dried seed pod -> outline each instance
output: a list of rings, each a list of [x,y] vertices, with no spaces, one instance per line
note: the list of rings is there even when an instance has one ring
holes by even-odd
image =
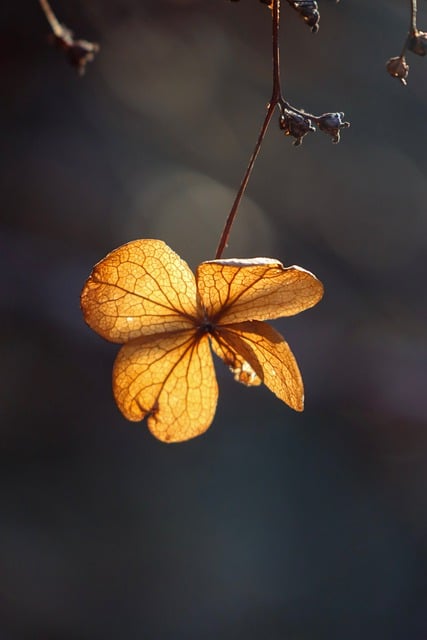
[[[313,33],[317,32],[319,28],[320,14],[316,0],[287,0],[288,4],[295,10],[298,12],[305,22],[311,29]]]
[[[397,56],[389,59],[386,64],[386,68],[388,73],[393,77],[398,79],[405,85],[407,84],[406,79],[408,75],[409,70],[409,66],[406,62],[405,56]]]
[[[86,64],[94,60],[95,53],[99,52],[99,45],[85,40],[75,40],[71,45],[66,48],[67,57],[70,63],[77,71],[79,75],[84,75],[86,68]]]
[[[329,134],[332,138],[332,142],[335,144],[340,141],[340,130],[344,128],[348,128],[351,124],[349,122],[343,121],[344,116],[344,112],[336,112],[334,113],[326,113],[320,116],[317,120],[317,124],[320,130]]]
[[[414,53],[421,56],[425,56],[427,52],[427,33],[420,31],[416,30],[412,36],[409,40],[407,48]]]
[[[302,114],[293,112],[285,108],[279,119],[279,126],[286,136],[290,136],[295,137],[294,146],[299,146],[302,142],[303,137],[309,132],[313,132],[316,130],[310,118]]]
[[[99,50],[100,48],[98,44],[85,40],[75,40],[72,31],[61,24],[61,31],[58,33],[54,33],[51,37],[52,41],[56,47],[64,51],[70,64],[76,69],[79,75],[84,75],[87,63],[93,61],[95,55]]]

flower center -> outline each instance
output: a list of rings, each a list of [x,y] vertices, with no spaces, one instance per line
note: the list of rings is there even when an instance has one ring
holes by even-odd
[[[199,332],[212,334],[215,330],[215,324],[210,321],[211,320],[205,319],[200,323],[199,328]]]

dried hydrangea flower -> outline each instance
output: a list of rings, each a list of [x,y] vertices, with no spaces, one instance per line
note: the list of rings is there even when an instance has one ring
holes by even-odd
[[[268,258],[215,260],[201,263],[194,276],[188,265],[161,240],[143,239],[125,244],[109,254],[95,266],[82,291],[81,304],[85,320],[92,329],[108,340],[123,344],[116,358],[113,370],[113,389],[116,402],[123,415],[131,421],[139,421],[147,417],[148,427],[155,437],[166,442],[183,441],[200,435],[209,427],[214,417],[218,396],[218,389],[212,357],[212,350],[230,368],[236,380],[248,386],[264,384],[284,402],[299,412],[303,409],[303,383],[296,360],[284,338],[264,320],[294,315],[313,306],[323,297],[323,285],[313,274],[297,266],[285,267],[277,260]]]

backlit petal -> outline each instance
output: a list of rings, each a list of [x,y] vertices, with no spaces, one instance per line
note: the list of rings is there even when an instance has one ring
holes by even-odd
[[[260,364],[254,355],[253,350],[246,345],[242,340],[237,343],[238,350],[237,352],[233,333],[226,331],[223,339],[223,332],[216,331],[211,337],[211,345],[214,352],[230,369],[236,381],[249,386],[257,386],[261,384],[263,376],[263,372]]]
[[[226,324],[251,320],[263,320],[294,315],[313,306],[323,297],[323,284],[311,273],[297,266],[285,267],[277,260],[265,258],[243,260],[217,260],[202,263],[198,268],[196,278],[201,303],[212,321]]]
[[[95,266],[83,289],[81,296],[81,304],[85,319],[89,326],[106,339],[115,342],[124,342],[145,335],[187,329],[194,325],[192,318],[197,314],[195,278],[187,264],[162,241],[146,239],[133,241],[120,247],[109,254]]]
[[[120,350],[115,362],[113,372],[113,389],[117,405],[127,419],[136,422],[148,416],[148,427],[155,437],[166,442],[184,441],[202,434],[210,425],[214,417],[218,395],[217,383],[207,334],[198,339],[194,331],[180,331],[174,334],[148,336],[124,345]]]
[[[218,327],[218,331],[221,342],[226,344],[229,350],[236,355],[236,362],[243,361],[247,363],[247,367],[255,372],[269,389],[284,402],[297,411],[302,411],[304,403],[304,394],[302,378],[296,361],[288,345],[282,336],[272,327],[266,323],[257,321],[251,321]],[[216,354],[221,355],[216,347]],[[246,380],[241,380],[247,384]],[[240,365],[243,371],[244,367]]]

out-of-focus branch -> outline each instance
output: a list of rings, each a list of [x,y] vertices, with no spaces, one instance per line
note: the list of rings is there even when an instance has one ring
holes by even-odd
[[[77,69],[79,75],[85,74],[86,64],[94,59],[95,54],[100,50],[99,44],[84,40],[78,40],[74,39],[73,32],[59,22],[50,5],[48,0],[39,0],[40,5],[51,28],[53,33],[53,41],[56,46],[65,52],[68,60],[73,67]]]

